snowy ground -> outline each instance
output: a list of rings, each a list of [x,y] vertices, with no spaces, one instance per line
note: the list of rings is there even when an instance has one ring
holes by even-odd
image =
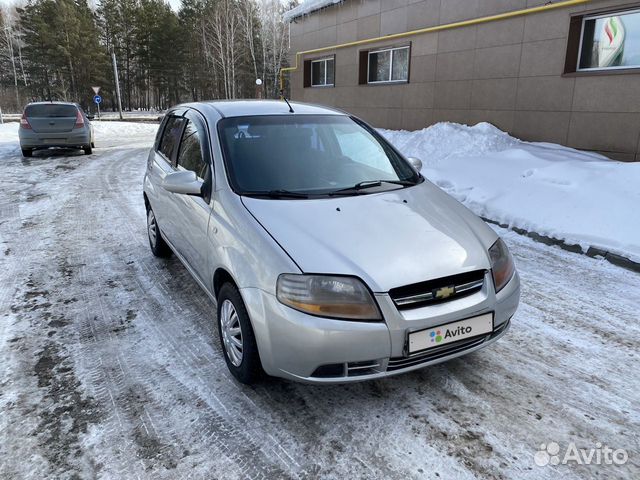
[[[235,383],[226,370],[214,329],[214,307],[175,258],[162,262],[149,254],[140,186],[147,152],[156,126],[113,122],[96,128],[97,148],[92,156],[60,154],[21,159],[12,127],[0,127],[0,437],[0,478],[274,478],[507,478],[520,479],[637,478],[640,467],[639,348],[640,276],[602,261],[533,242],[514,233],[499,229],[515,256],[523,283],[522,302],[509,333],[492,347],[445,364],[385,380],[345,386],[313,387],[272,379],[252,389]],[[553,441],[594,449],[598,443],[628,450],[627,465],[580,465],[536,466],[533,457],[541,444]]]

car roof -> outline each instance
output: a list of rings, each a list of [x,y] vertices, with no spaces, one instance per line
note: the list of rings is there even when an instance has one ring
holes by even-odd
[[[31,102],[26,105],[26,106],[37,105],[49,105],[53,104],[54,105],[61,105],[78,106],[78,104],[73,102],[53,101],[41,101],[39,102]]]
[[[204,114],[212,110],[216,112],[219,116],[226,117],[258,116],[265,115],[291,115],[289,107],[285,101],[281,100],[222,100],[216,101],[195,102],[184,104],[177,107],[189,107],[197,110]],[[290,102],[290,103],[296,115],[346,115],[346,113],[339,110],[328,107],[298,102]]]

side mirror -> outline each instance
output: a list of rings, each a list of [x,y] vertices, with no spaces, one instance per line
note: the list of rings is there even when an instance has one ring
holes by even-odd
[[[423,164],[421,160],[415,157],[408,157],[407,159],[411,165],[418,173],[421,171]]]
[[[169,173],[164,179],[161,186],[166,190],[173,193],[198,196],[202,195],[203,182],[199,180],[194,171],[178,171],[180,172]]]

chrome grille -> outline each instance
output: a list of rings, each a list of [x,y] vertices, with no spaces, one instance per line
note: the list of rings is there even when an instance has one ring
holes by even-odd
[[[455,300],[474,293],[482,289],[484,282],[485,270],[479,270],[456,275],[450,276],[397,288],[390,290],[389,294],[394,302],[398,309],[410,309],[441,302]]]

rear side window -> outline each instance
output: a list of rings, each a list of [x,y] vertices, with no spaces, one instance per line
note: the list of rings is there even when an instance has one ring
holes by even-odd
[[[201,143],[203,141],[204,135],[194,122],[188,121],[183,134],[177,161],[178,165],[187,170],[194,171],[200,179],[205,180],[208,172],[208,162],[205,161]]]
[[[49,118],[72,117],[76,117],[78,110],[76,106],[72,105],[46,104],[40,104],[38,105],[30,105],[25,108],[25,114],[27,117],[40,118]]]
[[[181,117],[170,117],[167,121],[160,143],[159,150],[168,160],[172,161],[174,154],[177,149],[184,124],[186,120]]]

